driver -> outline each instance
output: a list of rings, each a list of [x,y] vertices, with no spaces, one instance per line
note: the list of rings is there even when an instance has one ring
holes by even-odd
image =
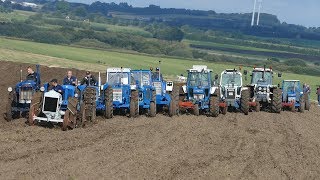
[[[59,85],[57,79],[52,79],[50,83],[51,86],[51,90],[53,90],[61,94],[63,93],[63,89],[61,85]]]
[[[29,65],[27,68],[28,75],[27,73],[26,80],[31,80],[37,82],[37,80],[38,74],[35,72],[34,71]]]
[[[87,71],[86,74],[86,76],[82,79],[81,84],[82,85],[94,86],[97,82],[97,81],[93,75],[92,75],[90,71]]]

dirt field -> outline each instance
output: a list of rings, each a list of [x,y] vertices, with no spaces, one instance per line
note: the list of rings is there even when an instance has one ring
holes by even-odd
[[[265,112],[257,113],[252,113],[247,116],[239,113],[231,113],[214,118],[203,116],[196,117],[184,115],[173,118],[159,115],[155,118],[142,117],[135,119],[117,116],[111,120],[100,119],[99,123],[90,127],[63,132],[58,128],[31,127],[26,125],[24,119],[7,122],[0,117],[0,179],[320,179],[320,108],[313,106],[311,112],[299,113],[283,112],[279,115]],[[1,102],[6,102],[7,87],[14,84],[19,79],[16,75],[9,76],[1,81]],[[44,68],[46,75],[43,79],[50,79],[56,76],[61,79],[66,69]],[[16,64],[1,62],[0,69],[5,74],[14,74],[20,67]],[[5,103],[1,103],[0,111],[4,113]]]

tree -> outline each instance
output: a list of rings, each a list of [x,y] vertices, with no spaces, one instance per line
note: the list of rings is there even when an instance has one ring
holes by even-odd
[[[284,62],[285,65],[290,66],[295,66],[306,67],[307,65],[305,61],[301,59],[293,58],[294,59],[289,59]]]
[[[57,1],[56,5],[56,9],[61,13],[66,13],[70,10],[70,6],[69,3],[63,0],[61,1]]]

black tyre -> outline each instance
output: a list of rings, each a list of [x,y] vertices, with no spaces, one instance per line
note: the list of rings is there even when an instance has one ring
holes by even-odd
[[[216,91],[217,93],[215,95],[211,95],[210,100],[210,112],[213,117],[217,117],[219,114],[220,109],[219,107],[220,91],[218,88]]]
[[[109,86],[105,91],[105,106],[106,108],[104,112],[104,116],[106,119],[110,119],[113,118],[113,90],[111,86]]]
[[[69,110],[66,110],[63,121],[62,125],[62,129],[63,131],[67,131],[69,127],[70,121],[70,114],[71,114]]]
[[[81,120],[84,122],[86,122],[85,124],[90,121],[90,122],[95,123],[97,123],[96,114],[96,88],[92,87],[87,87],[85,90],[83,98],[84,99],[83,102],[84,108],[82,112],[82,117],[85,118],[85,121]]]
[[[15,98],[14,100],[14,93],[16,92],[11,91],[13,92],[10,92],[8,96],[8,100],[6,108],[6,120],[9,121],[7,122],[12,121],[13,117],[12,106],[14,102]]]
[[[306,110],[308,110],[309,111],[311,106],[309,96],[309,94],[304,94],[303,97],[304,95],[305,109]]]
[[[260,112],[261,108],[260,102],[257,101],[256,103],[255,110],[256,112]]]
[[[222,110],[222,114],[225,115],[227,114],[228,107],[226,106],[227,107],[223,107]]]
[[[272,112],[276,113],[280,113],[282,108],[282,94],[281,89],[274,89],[273,91],[273,95],[271,103],[271,108]]]
[[[299,112],[303,113],[305,109],[305,101],[304,96],[300,96],[299,102],[300,106],[298,108]]]
[[[199,106],[198,104],[195,104],[193,111],[193,113],[195,116],[199,116],[200,115]]]
[[[171,97],[171,101],[169,107],[169,116],[171,117],[177,115],[179,110],[179,92],[181,87],[179,85],[175,85],[174,84],[173,89],[170,95]]]
[[[137,117],[139,114],[139,106],[138,97],[139,99],[138,95],[138,91],[134,90],[135,91],[131,91],[130,107],[130,117]]]
[[[150,105],[150,117],[156,117],[156,106],[155,102],[151,102]]]
[[[243,90],[241,95],[240,104],[241,108],[240,106],[242,112],[246,115],[248,115],[249,111],[249,102],[250,94],[249,90]]]
[[[38,116],[40,114],[42,105],[42,99],[43,93],[41,92],[35,92],[33,96],[30,104],[30,108],[28,118],[28,122],[30,126],[34,125],[34,121],[33,118],[34,116]]]

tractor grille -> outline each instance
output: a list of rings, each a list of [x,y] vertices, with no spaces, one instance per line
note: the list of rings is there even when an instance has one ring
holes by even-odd
[[[235,92],[236,94],[235,89],[227,89],[227,99],[235,99],[235,94],[236,96]]]
[[[154,82],[153,84],[156,90],[156,94],[158,95],[161,95],[162,93],[162,87],[161,82]]]
[[[113,101],[116,101],[122,103],[122,89],[113,89]]]
[[[56,112],[58,104],[58,98],[45,97],[44,104],[44,106],[43,111],[52,112]]]
[[[19,102],[22,103],[31,103],[32,98],[33,94],[33,92],[32,88],[20,88],[19,98]]]

